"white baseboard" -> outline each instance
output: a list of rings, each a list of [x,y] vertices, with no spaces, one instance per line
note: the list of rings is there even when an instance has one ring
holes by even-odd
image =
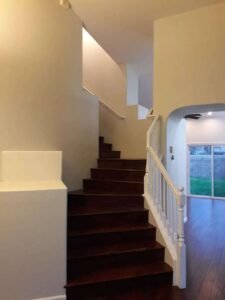
[[[66,295],[60,295],[58,296],[54,296],[45,298],[33,299],[34,300],[66,300]]]

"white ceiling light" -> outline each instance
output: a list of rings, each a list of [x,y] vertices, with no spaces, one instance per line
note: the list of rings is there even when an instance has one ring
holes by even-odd
[[[207,114],[208,116],[212,116],[213,113],[212,112],[208,112]]]

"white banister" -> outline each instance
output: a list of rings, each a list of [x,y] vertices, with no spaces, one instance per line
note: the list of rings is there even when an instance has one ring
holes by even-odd
[[[60,5],[66,9],[71,9],[72,7],[71,3],[67,0],[60,0],[59,3]]]
[[[92,95],[97,97],[98,99],[100,104],[108,110],[118,118],[122,120],[126,119],[126,117],[117,112],[117,111],[110,106],[102,99],[97,95],[95,94],[86,87],[84,85],[83,89]]]
[[[147,133],[147,158],[144,193],[145,198],[154,216],[166,244],[168,251],[169,251],[174,262],[173,268],[174,272],[174,284],[181,288],[186,288],[186,248],[184,240],[184,215],[185,197],[183,188],[178,189],[174,184],[169,175],[161,160],[160,137],[160,117],[156,116],[151,125]]]

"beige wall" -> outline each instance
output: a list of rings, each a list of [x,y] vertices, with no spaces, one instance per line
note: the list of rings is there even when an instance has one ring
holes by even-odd
[[[104,137],[106,142],[113,144],[113,149],[121,151],[121,158],[146,158],[146,137],[147,131],[150,126],[152,119],[138,120],[138,105],[128,106],[127,105],[125,114],[126,118],[124,119],[120,119],[105,108],[101,106],[100,109],[100,135]]]
[[[82,84],[82,30],[80,22],[72,10],[66,10],[59,6],[59,1],[45,0],[2,0],[1,4],[0,17],[0,38],[1,42],[0,51],[0,104],[0,125],[1,131],[0,150],[63,150],[63,179],[70,189],[81,187],[81,179],[89,174],[89,168],[94,165],[97,154],[98,116],[98,105],[97,100],[81,90]]]
[[[126,101],[126,81],[124,73],[120,66],[115,63],[115,62],[95,40],[84,30],[83,39],[83,82],[86,87],[114,109],[115,110],[120,113],[124,113],[125,109]]]
[[[224,82],[225,74],[225,61],[224,57],[225,49],[225,3],[206,7],[163,19],[157,20],[154,27],[154,106],[155,112],[161,114],[164,122],[171,112],[180,107],[192,105],[215,103],[225,103],[225,86]]]
[[[1,299],[8,300],[28,300],[39,299],[47,297],[53,297],[50,299],[57,299],[62,300],[66,299],[64,286],[66,282],[66,218],[67,204],[66,206],[67,193],[66,189],[62,187],[50,187],[46,184],[44,189],[25,191],[0,191],[0,255]],[[54,297],[62,295],[62,297],[54,298]]]

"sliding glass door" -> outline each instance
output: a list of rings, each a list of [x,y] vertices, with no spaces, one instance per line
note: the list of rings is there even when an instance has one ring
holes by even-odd
[[[214,176],[213,174],[214,182],[214,195],[212,196],[219,197],[225,197],[225,146],[214,146],[213,149],[213,168]]]
[[[225,197],[225,146],[221,145],[190,145],[189,148],[189,193],[192,195],[200,196],[221,197]]]
[[[211,196],[212,194],[212,178],[211,157],[212,149],[210,145],[205,145],[203,146],[190,146],[189,149],[189,163],[190,173],[189,171],[190,177],[190,195]]]

